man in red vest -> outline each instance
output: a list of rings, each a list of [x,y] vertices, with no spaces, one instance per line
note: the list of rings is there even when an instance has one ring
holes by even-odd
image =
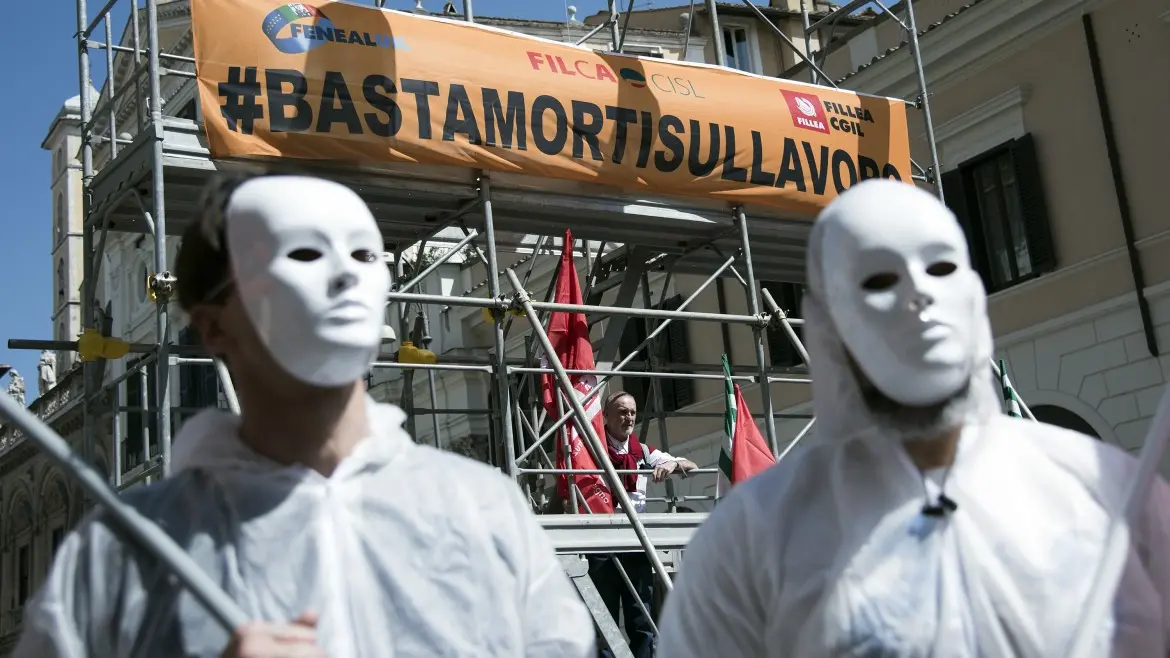
[[[615,622],[619,619],[619,613],[624,611],[626,631],[634,658],[649,658],[653,656],[656,637],[649,619],[643,609],[650,612],[653,600],[654,576],[649,561],[643,552],[615,555],[600,555],[590,558],[590,575]],[[638,408],[633,396],[623,390],[608,395],[603,408],[608,455],[617,471],[651,470],[653,482],[661,482],[674,472],[685,474],[697,467],[691,460],[676,457],[640,442],[634,432]],[[646,474],[619,473],[637,513],[645,510],[648,479]],[[636,598],[626,585],[615,563],[620,563],[637,594]],[[602,658],[613,658],[608,649],[602,649]]]

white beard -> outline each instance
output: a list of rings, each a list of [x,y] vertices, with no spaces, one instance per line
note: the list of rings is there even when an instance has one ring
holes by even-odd
[[[884,434],[896,436],[902,441],[921,441],[945,438],[949,431],[961,426],[974,407],[975,403],[970,382],[952,396],[937,404],[921,407],[904,405],[895,401],[876,388],[860,370],[850,355],[849,363],[858,385],[862,398],[875,420],[883,424]]]

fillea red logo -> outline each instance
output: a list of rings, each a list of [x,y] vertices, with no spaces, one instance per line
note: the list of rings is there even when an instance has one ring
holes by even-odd
[[[781,90],[789,108],[795,127],[827,134],[830,133],[827,116],[818,98],[814,95],[791,91]]]

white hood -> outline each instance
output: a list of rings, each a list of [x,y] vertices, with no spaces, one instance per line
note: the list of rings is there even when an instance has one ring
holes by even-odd
[[[809,355],[815,422],[813,434],[820,441],[845,442],[868,434],[867,439],[901,441],[898,437],[883,431],[885,424],[871,413],[863,398],[857,379],[849,363],[847,353],[831,318],[819,300],[824,298],[823,265],[820,260],[822,232],[814,230],[810,238],[808,270],[809,291],[803,298],[802,308],[804,344]],[[990,360],[993,353],[992,333],[986,310],[986,296],[981,294],[974,301],[980,306],[973,315],[981,321],[975,336],[980,340],[973,354],[969,419],[980,424],[1002,412]]]

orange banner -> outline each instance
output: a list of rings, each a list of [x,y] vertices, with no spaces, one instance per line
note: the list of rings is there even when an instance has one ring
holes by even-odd
[[[703,65],[604,53],[464,22],[334,2],[313,5],[262,0],[191,0],[200,98],[213,158],[282,157],[346,163],[409,162],[467,167],[608,184],[660,194],[713,197],[804,212],[818,209],[859,179],[883,177],[911,180],[906,105],[900,100],[873,97]]]

